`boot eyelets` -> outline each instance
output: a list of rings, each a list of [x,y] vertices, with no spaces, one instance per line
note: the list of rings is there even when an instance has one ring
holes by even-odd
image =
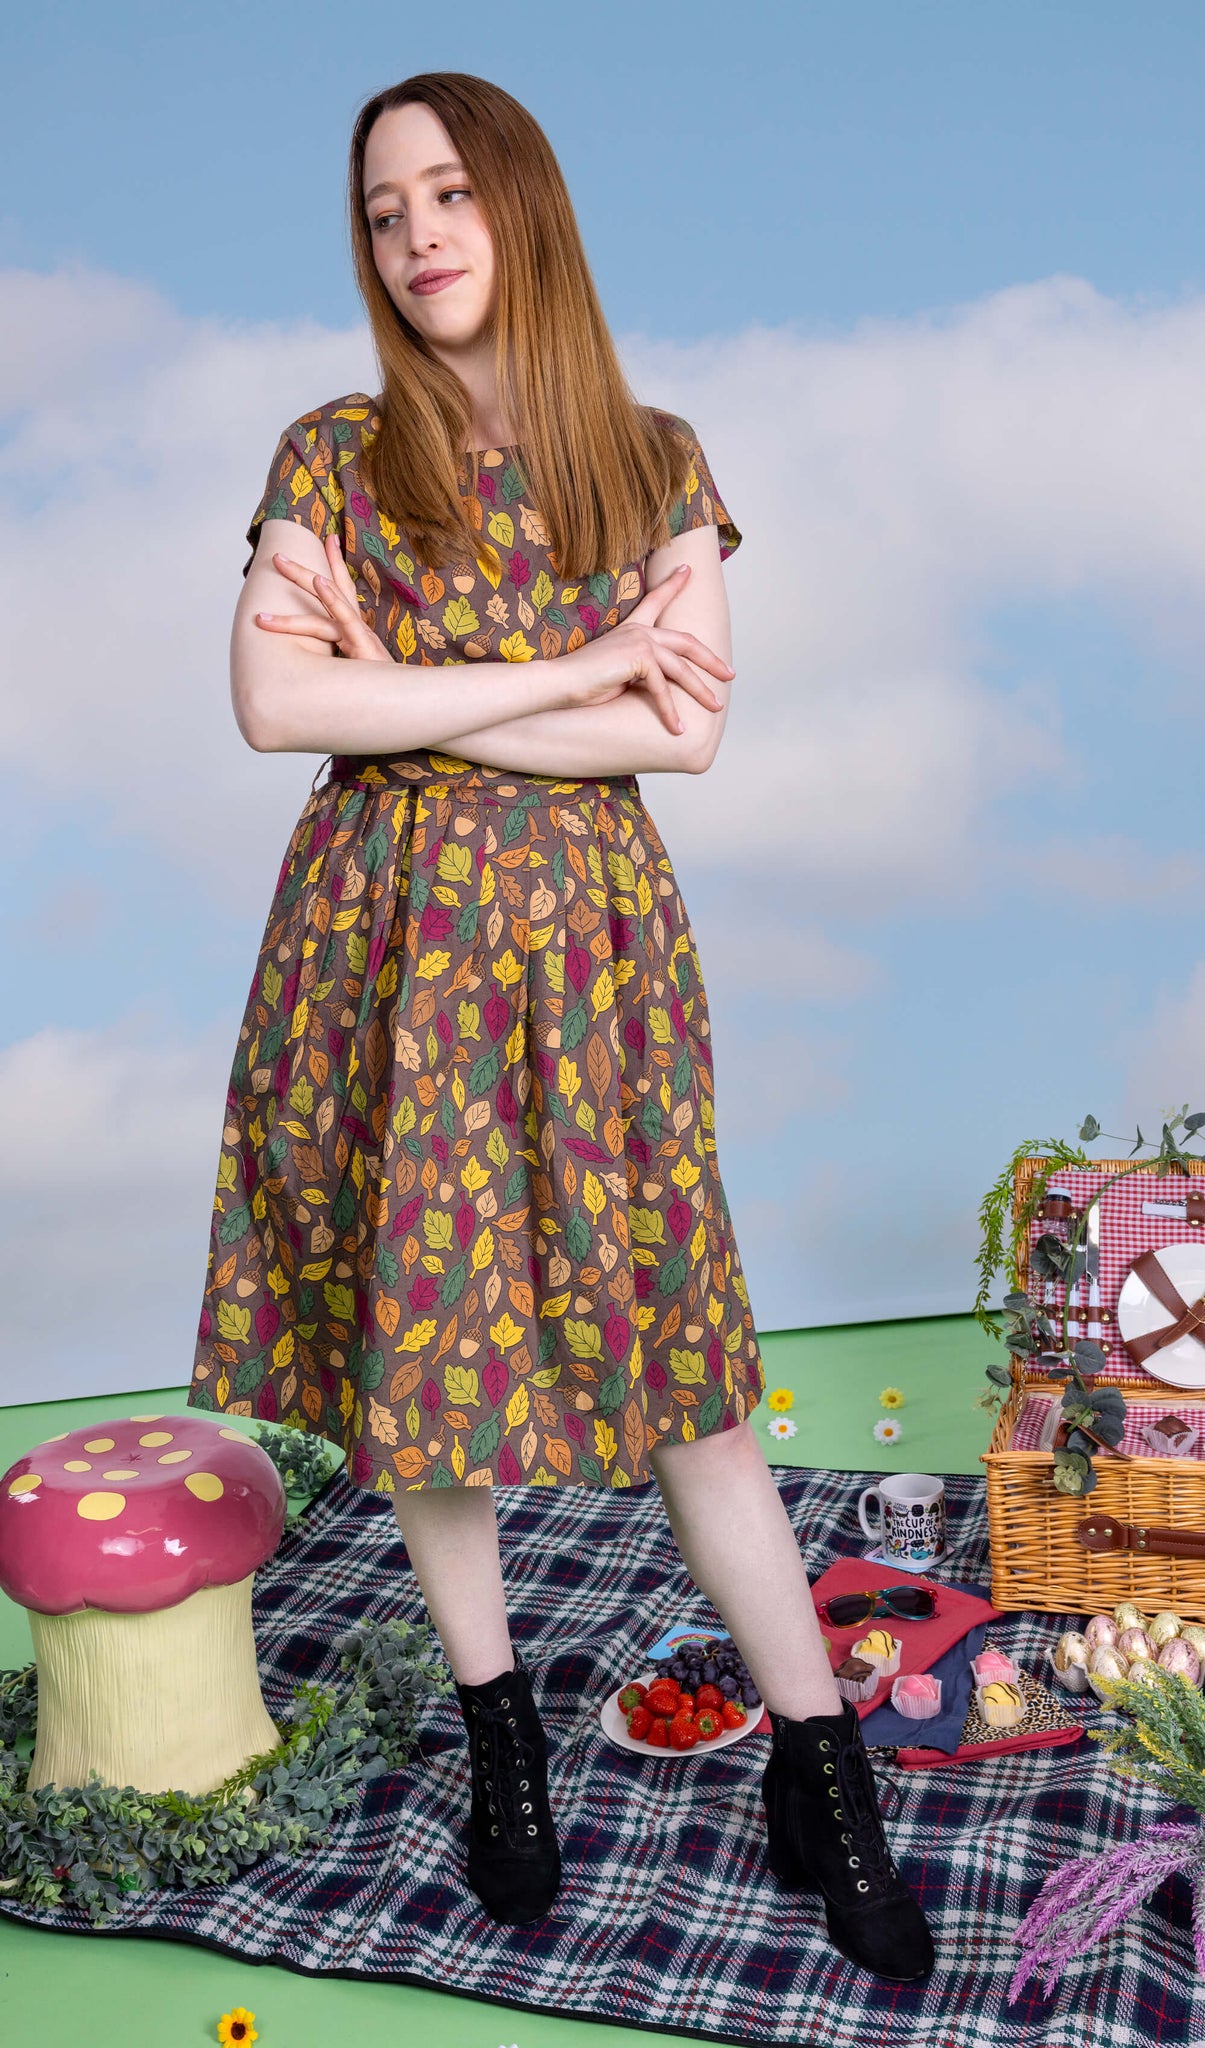
[[[532,1805],[528,1802],[524,1802],[521,1809],[529,1813],[533,1810]]]
[[[870,1889],[866,1880],[857,1880],[856,1889],[860,1892],[866,1892]]]
[[[492,1836],[496,1836],[498,1832],[498,1828],[496,1824],[491,1826],[490,1832]]]
[[[822,1753],[827,1753],[830,1749],[832,1745],[826,1738],[819,1743],[819,1748]]]
[[[525,1790],[529,1790],[529,1781],[524,1780],[520,1782],[520,1789]]]
[[[824,1773],[830,1775],[834,1773],[836,1767],[831,1763],[826,1763],[822,1768]]]
[[[829,1796],[835,1799],[839,1796],[838,1788],[831,1786],[828,1789]]]
[[[860,1859],[855,1856],[850,1856],[848,1859],[849,1867],[854,1868],[860,1868]]]
[[[514,1717],[508,1717],[507,1725],[513,1728],[516,1724]]]
[[[529,1835],[535,1835],[537,1832],[537,1827],[533,1824],[529,1824],[527,1831]]]

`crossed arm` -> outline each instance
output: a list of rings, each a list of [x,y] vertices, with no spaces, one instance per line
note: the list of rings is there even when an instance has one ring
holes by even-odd
[[[669,686],[684,732],[671,732],[646,689],[630,685],[603,703],[565,705],[555,662],[495,663],[406,669],[404,698],[399,696],[397,666],[386,657],[332,667],[330,642],[292,631],[287,638],[257,626],[256,612],[318,614],[317,600],[277,571],[271,556],[285,552],[303,569],[329,576],[331,563],[311,530],[288,521],[266,521],[236,610],[231,647],[231,680],[236,716],[247,742],[261,751],[381,752],[429,746],[500,768],[573,778],[659,771],[698,773],[711,766],[726,720],[730,682],[700,669],[695,672],[721,702],[716,710],[671,681]],[[646,559],[647,588],[661,584],[681,561],[692,567],[685,591],[665,604],[657,624],[693,635],[730,664],[731,627],[715,526],[682,534]]]

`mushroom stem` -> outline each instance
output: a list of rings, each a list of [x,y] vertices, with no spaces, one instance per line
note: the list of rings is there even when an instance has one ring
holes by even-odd
[[[262,1701],[251,1615],[252,1574],[231,1585],[203,1588],[174,1606],[148,1613],[115,1613],[90,1607],[67,1615],[29,1614],[38,1678],[37,1742],[28,1782],[31,1790],[44,1785],[81,1786],[94,1770],[107,1784],[150,1792],[177,1790],[196,1795],[215,1789],[253,1757],[276,1748],[282,1740]]]

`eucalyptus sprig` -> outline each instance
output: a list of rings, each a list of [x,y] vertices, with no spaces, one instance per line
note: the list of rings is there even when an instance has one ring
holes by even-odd
[[[154,1794],[106,1785],[95,1775],[85,1787],[28,1789],[28,1765],[21,1753],[36,1733],[36,1668],[0,1674],[0,1894],[38,1909],[79,1906],[96,1926],[106,1923],[132,1898],[158,1885],[189,1889],[225,1881],[266,1854],[294,1854],[326,1838],[340,1809],[354,1798],[360,1785],[408,1763],[416,1745],[419,1706],[423,1698],[451,1693],[454,1681],[438,1669],[441,1658],[432,1626],[390,1619],[361,1625],[338,1638],[339,1676],[332,1685],[301,1684],[278,1719],[284,1731],[280,1747],[251,1761],[213,1792],[196,1798],[176,1790]]]

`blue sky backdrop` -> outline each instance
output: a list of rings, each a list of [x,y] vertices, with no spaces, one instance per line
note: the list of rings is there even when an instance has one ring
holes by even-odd
[[[375,379],[347,255],[343,192],[349,126],[361,97],[418,69],[460,69],[497,80],[533,109],[564,165],[600,291],[638,394],[693,419],[746,543],[727,567],[738,673],[724,746],[708,777],[642,777],[691,911],[713,1010],[720,1161],[761,1329],[966,1308],[979,1196],[1020,1137],[1074,1132],[1089,1109],[1113,1132],[1205,1091],[1200,765],[1205,593],[1205,243],[1201,237],[1203,12],[1195,5],[748,5],[459,7],[452,27],[405,9],[232,6],[201,9],[48,4],[10,24],[0,233],[0,571],[7,583],[6,808],[16,848],[3,881],[8,1000],[0,1024],[0,1178],[6,1397],[160,1384],[188,1376],[229,1059],[279,858],[317,762],[251,755],[229,714],[225,649],[252,511],[280,428],[303,409]]]

